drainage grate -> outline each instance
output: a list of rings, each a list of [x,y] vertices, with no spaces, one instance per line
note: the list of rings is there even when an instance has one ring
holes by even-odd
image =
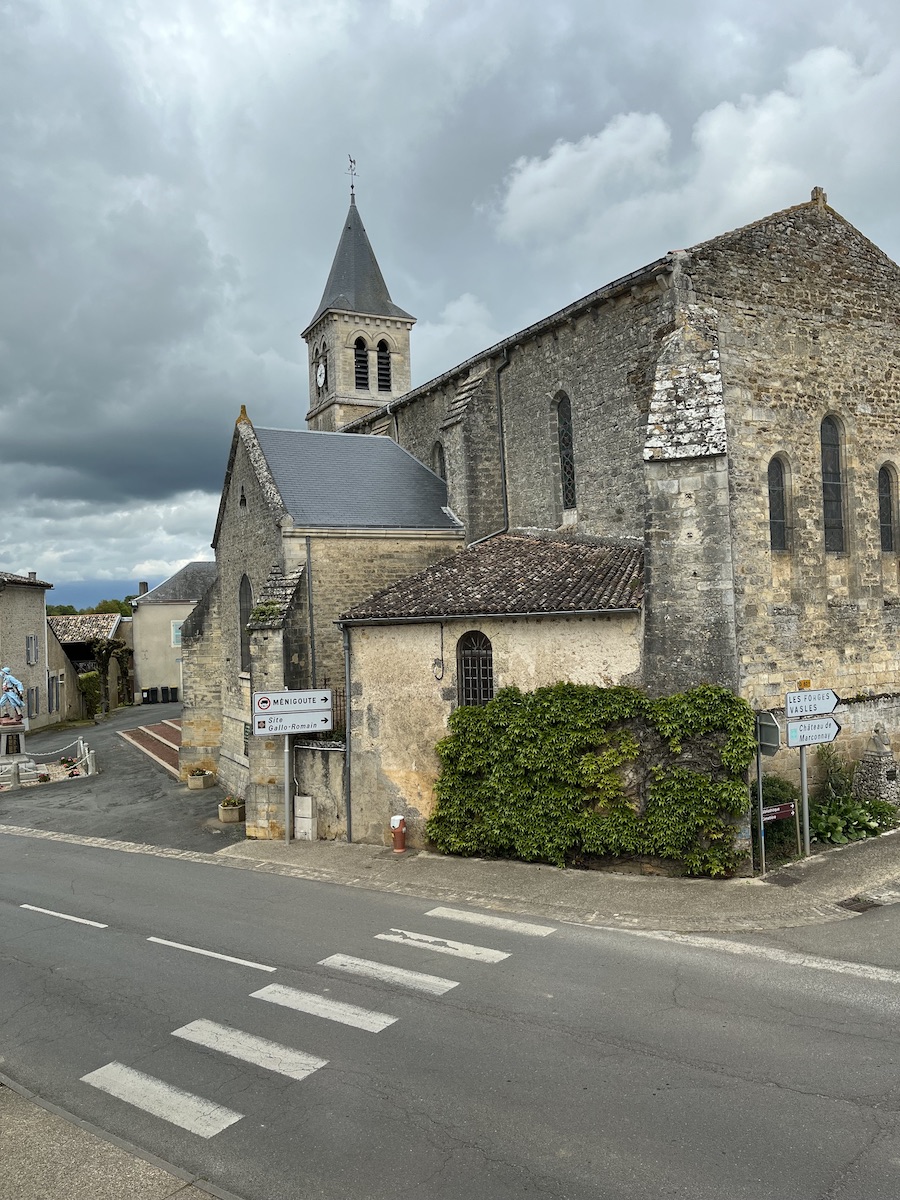
[[[842,901],[837,902],[837,906],[854,912],[861,913],[881,906],[881,902],[870,897],[866,896],[854,896]]]

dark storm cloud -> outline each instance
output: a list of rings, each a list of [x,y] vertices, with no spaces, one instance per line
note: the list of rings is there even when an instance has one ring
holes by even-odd
[[[0,453],[22,496],[19,531],[0,545],[0,565],[71,577],[86,554],[115,577],[163,573],[207,549],[233,425],[242,402],[258,425],[300,426],[307,408],[305,350],[299,335],[318,304],[347,204],[346,154],[358,158],[360,208],[394,300],[420,318],[413,335],[413,378],[419,382],[590,289],[671,249],[807,197],[812,184],[825,184],[835,205],[896,256],[894,134],[884,115],[896,111],[900,91],[894,54],[900,22],[894,8],[877,0],[834,5],[640,0],[627,6],[595,0],[214,0],[9,0],[0,7]]]

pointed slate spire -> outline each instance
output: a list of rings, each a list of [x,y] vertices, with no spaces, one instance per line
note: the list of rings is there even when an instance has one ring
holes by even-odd
[[[325,312],[332,310],[379,316],[415,320],[411,315],[394,304],[391,299],[356,206],[355,195],[351,194],[351,203],[321,301],[307,329],[311,328]]]

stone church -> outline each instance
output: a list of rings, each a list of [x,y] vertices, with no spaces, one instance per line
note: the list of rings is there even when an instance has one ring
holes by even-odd
[[[809,201],[655,260],[410,391],[410,315],[392,302],[353,198],[320,305],[306,329],[311,400],[304,431],[257,429],[244,412],[237,421],[215,535],[218,580],[183,628],[185,707],[182,767],[215,766],[225,787],[246,796],[249,837],[283,837],[283,745],[250,733],[250,693],[257,690],[331,685],[341,706],[333,739],[294,739],[290,789],[302,798],[310,835],[384,841],[390,814],[405,814],[414,845],[430,810],[437,763],[433,748],[456,704],[483,703],[503,685],[531,688],[558,681],[639,683],[658,695],[707,681],[728,686],[758,708],[778,710],[799,679],[835,689],[846,701],[837,714],[848,749],[863,741],[877,720],[896,728],[900,714],[900,533],[898,503],[900,441],[900,268],[829,206],[822,188]]]

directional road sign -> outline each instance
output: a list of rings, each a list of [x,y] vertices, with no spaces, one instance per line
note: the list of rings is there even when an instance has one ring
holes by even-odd
[[[263,715],[321,712],[330,712],[332,708],[332,692],[330,688],[289,691],[269,692],[254,692],[252,707],[254,716]]]
[[[834,741],[841,728],[835,720],[829,716],[789,722],[787,726],[788,747],[793,748],[830,743]]]
[[[291,713],[254,713],[252,722],[254,736],[287,735],[317,731],[326,732],[333,728],[331,710],[326,711]]]
[[[789,719],[831,714],[840,702],[840,697],[831,689],[814,690],[810,689],[786,693],[786,715]]]
[[[763,821],[767,823],[788,818],[794,817],[795,813],[795,802],[791,801],[778,805],[763,807],[762,811],[763,817]]]

